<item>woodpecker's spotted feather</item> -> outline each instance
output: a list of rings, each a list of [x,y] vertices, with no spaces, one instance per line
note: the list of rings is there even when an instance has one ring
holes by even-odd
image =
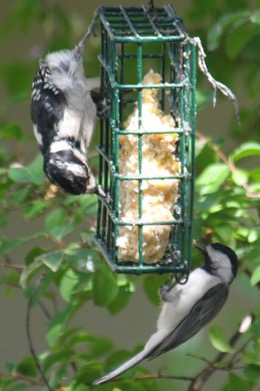
[[[101,188],[97,186],[91,170],[88,164],[87,153],[95,125],[96,115],[96,107],[91,97],[91,89],[99,87],[99,80],[95,79],[94,84],[85,77],[82,58],[84,43],[89,34],[89,30],[82,41],[72,50],[63,50],[49,54],[39,61],[39,68],[33,81],[32,87],[31,116],[35,136],[44,159],[44,170],[49,180],[70,194],[95,193],[101,196],[105,196]]]
[[[31,118],[33,123],[34,133],[42,154],[46,154],[49,149],[52,142],[54,142],[57,137],[57,127],[64,116],[64,112],[66,105],[66,99],[64,94],[53,85],[51,85],[49,81],[50,75],[50,70],[44,61],[40,59],[40,67],[34,79],[32,86]]]

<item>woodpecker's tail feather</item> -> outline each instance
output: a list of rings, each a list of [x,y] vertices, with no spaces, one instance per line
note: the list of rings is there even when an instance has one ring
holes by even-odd
[[[91,384],[95,386],[96,386],[107,382],[115,378],[121,374],[125,372],[136,365],[147,357],[147,352],[143,351],[142,351],[136,355],[129,360],[124,363],[116,369],[108,374],[96,380]]]

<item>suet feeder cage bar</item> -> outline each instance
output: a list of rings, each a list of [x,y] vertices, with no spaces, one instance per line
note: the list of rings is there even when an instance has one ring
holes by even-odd
[[[101,29],[101,53],[99,57],[101,65],[101,94],[104,104],[103,114],[100,121],[99,160],[99,182],[108,196],[107,199],[98,199],[98,209],[96,243],[112,268],[117,272],[138,274],[175,272],[181,275],[188,271],[191,257],[192,236],[194,164],[194,143],[196,108],[195,93],[195,72],[196,48],[188,39],[181,20],[175,13],[171,5],[152,9],[148,5],[138,8],[121,6],[100,8],[99,13]],[[162,208],[172,202],[167,212]]]

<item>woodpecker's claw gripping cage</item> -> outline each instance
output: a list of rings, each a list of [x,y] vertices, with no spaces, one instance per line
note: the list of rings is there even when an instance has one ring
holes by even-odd
[[[183,274],[187,272],[190,263],[192,240],[193,189],[194,171],[194,142],[196,107],[195,96],[195,72],[196,48],[187,37],[180,18],[176,15],[172,7],[168,5],[161,8],[143,7],[138,8],[114,7],[106,7],[99,10],[101,29],[101,53],[99,57],[101,65],[101,94],[104,105],[103,114],[100,121],[99,164],[99,181],[108,198],[98,200],[98,211],[96,241],[103,254],[113,269],[118,272],[138,274],[172,272]]]

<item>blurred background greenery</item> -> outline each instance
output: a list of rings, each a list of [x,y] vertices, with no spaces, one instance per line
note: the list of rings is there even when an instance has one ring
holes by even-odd
[[[90,381],[123,360],[137,344],[143,344],[154,330],[158,313],[157,290],[162,280],[160,276],[131,277],[115,276],[108,268],[89,240],[95,223],[96,199],[92,196],[68,197],[49,185],[42,172],[41,161],[33,135],[29,114],[31,83],[38,64],[38,58],[48,51],[72,47],[82,36],[92,19],[94,9],[102,5],[119,5],[117,1],[14,0],[9,2],[2,0],[0,22],[1,55],[0,72],[0,166],[0,227],[1,231],[0,246],[1,265],[0,288],[0,390],[17,391],[45,387],[31,357],[26,334],[25,316],[29,298],[33,296],[31,318],[31,336],[42,367],[51,387],[88,390]],[[259,198],[260,184],[259,159],[260,75],[259,71],[260,49],[260,1],[252,0],[184,0],[173,3],[176,13],[183,17],[186,30],[190,36],[199,36],[207,53],[207,65],[213,76],[230,87],[237,96],[240,108],[241,124],[238,125],[231,102],[219,94],[216,107],[212,107],[212,88],[198,70],[198,128],[196,167],[197,172],[194,237],[211,237],[235,248],[241,262],[239,275],[232,289],[230,299],[210,330],[206,330],[180,348],[144,366],[145,370],[140,367],[126,375],[130,380],[133,376],[160,372],[173,376],[196,376],[208,363],[198,358],[213,360],[219,350],[224,353],[220,364],[225,368],[216,372],[200,390],[259,391],[260,356],[259,293],[260,269],[259,219]],[[166,379],[137,381],[127,381],[108,384],[102,389],[142,390],[189,390],[189,382]],[[89,77],[99,75],[98,55],[100,48],[99,38],[92,37],[88,44],[84,56],[86,74]],[[227,340],[236,332],[238,324],[247,313],[254,313],[255,321],[234,347]],[[94,138],[91,165],[97,167]],[[125,1],[124,5],[142,5],[140,1]],[[43,271],[44,275],[34,291],[35,283]],[[194,251],[194,267],[200,261]],[[158,7],[166,3],[155,0]]]

